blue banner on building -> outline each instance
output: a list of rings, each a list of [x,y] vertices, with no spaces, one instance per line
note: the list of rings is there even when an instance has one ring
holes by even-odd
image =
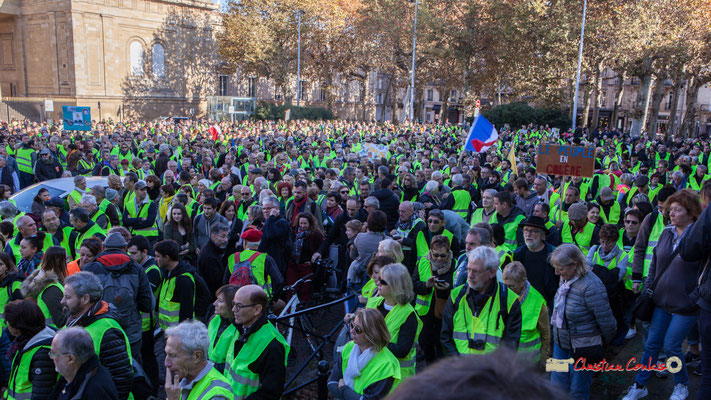
[[[90,107],[62,106],[63,125],[63,129],[66,130],[91,131],[91,120]]]

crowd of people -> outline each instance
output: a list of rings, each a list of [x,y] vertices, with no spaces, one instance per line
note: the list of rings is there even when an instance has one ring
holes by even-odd
[[[501,127],[498,143],[479,154],[461,150],[467,131],[461,126],[416,124],[398,125],[348,122],[270,121],[219,123],[162,120],[145,123],[96,122],[91,132],[70,132],[53,125],[23,121],[0,122],[0,236],[6,252],[0,254],[0,355],[0,378],[8,399],[147,399],[280,399],[285,382],[291,346],[267,315],[279,312],[292,295],[306,302],[318,296],[328,281],[321,260],[330,259],[337,267],[335,286],[348,295],[345,338],[332,365],[327,387],[335,399],[403,398],[437,370],[436,361],[478,354],[482,361],[470,374],[453,375],[465,380],[490,367],[492,376],[502,373],[485,355],[514,358],[536,373],[524,383],[537,387],[516,397],[539,393],[546,398],[589,399],[593,372],[575,367],[550,373],[550,382],[541,381],[546,359],[586,359],[589,365],[616,355],[629,339],[642,334],[645,352],[637,356],[642,366],[679,359],[671,400],[687,399],[689,374],[703,374],[698,399],[711,398],[711,282],[708,264],[711,251],[711,143],[706,139],[631,137],[616,130],[559,134],[544,126]],[[537,146],[546,143],[595,147],[595,172],[591,178],[536,174]],[[65,177],[74,188],[64,198],[44,187],[34,187],[32,204],[18,204],[11,196],[35,183]],[[624,399],[633,400],[647,396],[647,384],[654,372],[639,370]],[[282,290],[310,273],[314,277],[294,290]],[[88,185],[91,176],[105,176],[106,184]]]

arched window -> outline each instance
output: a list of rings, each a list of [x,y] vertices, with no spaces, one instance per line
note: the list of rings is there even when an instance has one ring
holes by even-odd
[[[143,65],[144,53],[142,43],[135,41],[130,44],[129,50],[130,54],[130,74],[132,75],[139,76],[143,75]]]
[[[160,43],[155,43],[152,47],[152,68],[153,76],[157,78],[161,78],[165,76],[164,55],[164,48]]]

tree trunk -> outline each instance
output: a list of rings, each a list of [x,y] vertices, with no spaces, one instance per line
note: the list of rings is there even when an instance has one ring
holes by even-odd
[[[378,122],[382,123],[385,122],[385,117],[387,109],[386,105],[389,100],[390,88],[391,88],[392,76],[391,76],[387,78],[389,79],[387,84],[385,93],[383,95],[383,100],[381,105],[382,109],[381,112],[380,121]]]
[[[642,130],[644,128],[648,112],[647,112],[649,101],[649,97],[651,90],[653,81],[653,77],[651,73],[648,73],[642,77],[641,84],[635,101],[635,105],[632,116],[631,136],[634,138],[641,136]]]
[[[692,125],[695,118],[695,107],[699,88],[701,86],[697,77],[691,76],[688,81],[687,88],[684,117],[681,126],[680,135],[684,138],[691,136],[693,132],[693,127]]]
[[[397,114],[397,110],[399,109],[398,105],[398,101],[397,84],[398,80],[394,77],[390,80],[391,92],[390,100],[391,110],[391,121],[395,125],[399,125],[399,119]]]
[[[584,96],[583,103],[584,104],[581,117],[582,118],[581,125],[582,128],[588,127],[588,122],[593,91],[593,85],[586,84],[584,92]]]
[[[592,123],[591,127],[593,131],[598,129],[599,121],[599,114],[601,106],[602,98],[602,73],[604,69],[604,65],[602,61],[597,64],[597,68],[595,78],[595,85],[593,90],[594,96],[594,105]]]
[[[359,79],[361,85],[360,90],[361,121],[366,121],[367,113],[366,107],[367,103],[368,96],[370,95],[369,88],[369,71],[366,70],[364,73],[364,76]]]
[[[449,104],[449,100],[451,92],[450,88],[445,87],[440,95],[442,99],[442,105],[440,111],[440,124],[444,124],[444,123],[448,122],[449,112],[448,113]]]
[[[623,71],[619,76],[619,80],[617,86],[614,105],[611,120],[611,127],[617,127],[617,121],[619,117],[619,111],[622,106],[622,102],[624,93],[624,87],[625,89],[624,83],[627,77],[627,71]]]
[[[684,84],[684,80],[678,77],[675,82],[673,92],[672,104],[669,117],[669,123],[666,136],[673,135],[678,126],[676,123],[676,117],[678,109],[678,101]]]
[[[662,71],[657,78],[656,83],[654,94],[652,102],[652,106],[650,112],[649,124],[647,126],[647,131],[650,135],[651,139],[651,135],[656,134],[657,130],[657,125],[659,114],[660,106],[664,96],[664,82],[666,78],[666,74]]]

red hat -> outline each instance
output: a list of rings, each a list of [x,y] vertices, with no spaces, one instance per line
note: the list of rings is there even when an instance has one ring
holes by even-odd
[[[241,238],[248,242],[261,242],[262,232],[256,229],[249,229],[242,233]]]

